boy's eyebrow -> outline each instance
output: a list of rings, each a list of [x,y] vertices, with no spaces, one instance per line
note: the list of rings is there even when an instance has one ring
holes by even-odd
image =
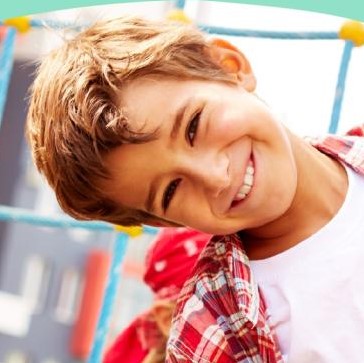
[[[176,116],[173,121],[173,125],[170,134],[170,138],[174,140],[177,136],[179,132],[181,125],[182,125],[183,117],[188,105],[189,105],[192,97],[187,99],[177,111]],[[152,181],[152,182],[150,186],[147,199],[145,205],[146,211],[154,215],[155,207],[155,200],[157,192],[158,178],[157,178]]]
[[[155,200],[157,192],[157,189],[158,179],[154,179],[150,185],[148,195],[145,206],[146,210],[151,214],[154,214],[155,212]]]
[[[176,114],[170,134],[170,138],[173,139],[175,139],[178,134],[182,123],[183,117],[187,107],[190,103],[191,98],[188,98],[178,110]]]

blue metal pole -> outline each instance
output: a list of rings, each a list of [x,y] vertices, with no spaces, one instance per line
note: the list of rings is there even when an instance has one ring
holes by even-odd
[[[79,221],[62,214],[50,216],[35,213],[34,211],[26,209],[0,205],[0,221],[20,222],[38,226],[58,228],[81,228],[89,230],[102,231],[114,231],[115,229],[113,225],[105,222],[95,221]],[[143,228],[143,233],[154,234],[158,233],[158,228],[144,225]]]
[[[2,51],[0,57],[0,127],[2,122],[6,101],[8,89],[9,84],[13,65],[13,57],[16,32],[15,28],[9,27],[7,30],[3,43],[2,47]]]
[[[253,37],[257,38],[295,40],[335,40],[339,39],[338,32],[300,32],[278,31],[272,31],[256,30],[244,29],[232,28],[218,27],[201,24],[198,24],[199,28],[203,31],[213,34],[217,34],[221,35],[232,36]]]
[[[184,9],[185,5],[185,0],[176,0],[175,3],[175,7],[179,9]]]
[[[112,261],[109,274],[108,282],[105,293],[97,328],[92,350],[87,363],[98,363],[102,362],[102,358],[103,350],[108,329],[113,306],[115,301],[116,295],[121,273],[121,266],[125,255],[128,237],[125,233],[118,233],[115,240],[114,245]]]
[[[345,90],[345,85],[347,74],[349,64],[353,47],[354,45],[352,41],[346,41],[345,43],[341,61],[338,78],[336,88],[334,100],[329,128],[329,133],[336,133],[338,127],[342,105],[343,97]]]

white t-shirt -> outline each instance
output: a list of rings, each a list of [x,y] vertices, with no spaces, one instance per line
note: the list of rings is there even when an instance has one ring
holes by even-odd
[[[349,187],[344,203],[333,219],[314,235],[282,253],[267,259],[251,261],[251,265],[255,279],[260,287],[268,307],[269,323],[276,331],[280,347],[286,362],[293,363],[364,363],[364,178],[347,168]]]

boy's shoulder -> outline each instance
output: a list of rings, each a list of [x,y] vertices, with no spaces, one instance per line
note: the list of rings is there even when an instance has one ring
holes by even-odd
[[[318,137],[308,137],[304,139],[320,151],[346,164],[360,174],[364,174],[364,124],[362,124],[349,130],[344,136],[331,134]]]
[[[167,362],[212,362],[222,363],[236,361],[241,361],[247,358],[256,359],[265,357],[267,362],[280,362],[280,354],[276,346],[276,341],[266,320],[265,305],[250,271],[249,262],[243,248],[242,242],[237,235],[214,236],[202,252],[189,280],[185,284],[177,303],[167,348]]]

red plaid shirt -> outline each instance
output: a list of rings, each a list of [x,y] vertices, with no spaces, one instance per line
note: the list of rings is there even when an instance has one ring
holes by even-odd
[[[244,251],[242,242],[236,234],[227,236],[215,236],[206,246],[193,270],[192,276],[185,284],[178,299],[167,348],[167,357],[166,362],[199,362],[230,363],[234,362],[249,363],[263,363],[284,362],[274,333],[270,327],[263,298],[251,272],[248,258]],[[321,138],[309,139],[310,143],[322,152],[340,160],[354,169],[358,173],[364,174],[364,125],[350,131],[345,137],[331,135]]]

